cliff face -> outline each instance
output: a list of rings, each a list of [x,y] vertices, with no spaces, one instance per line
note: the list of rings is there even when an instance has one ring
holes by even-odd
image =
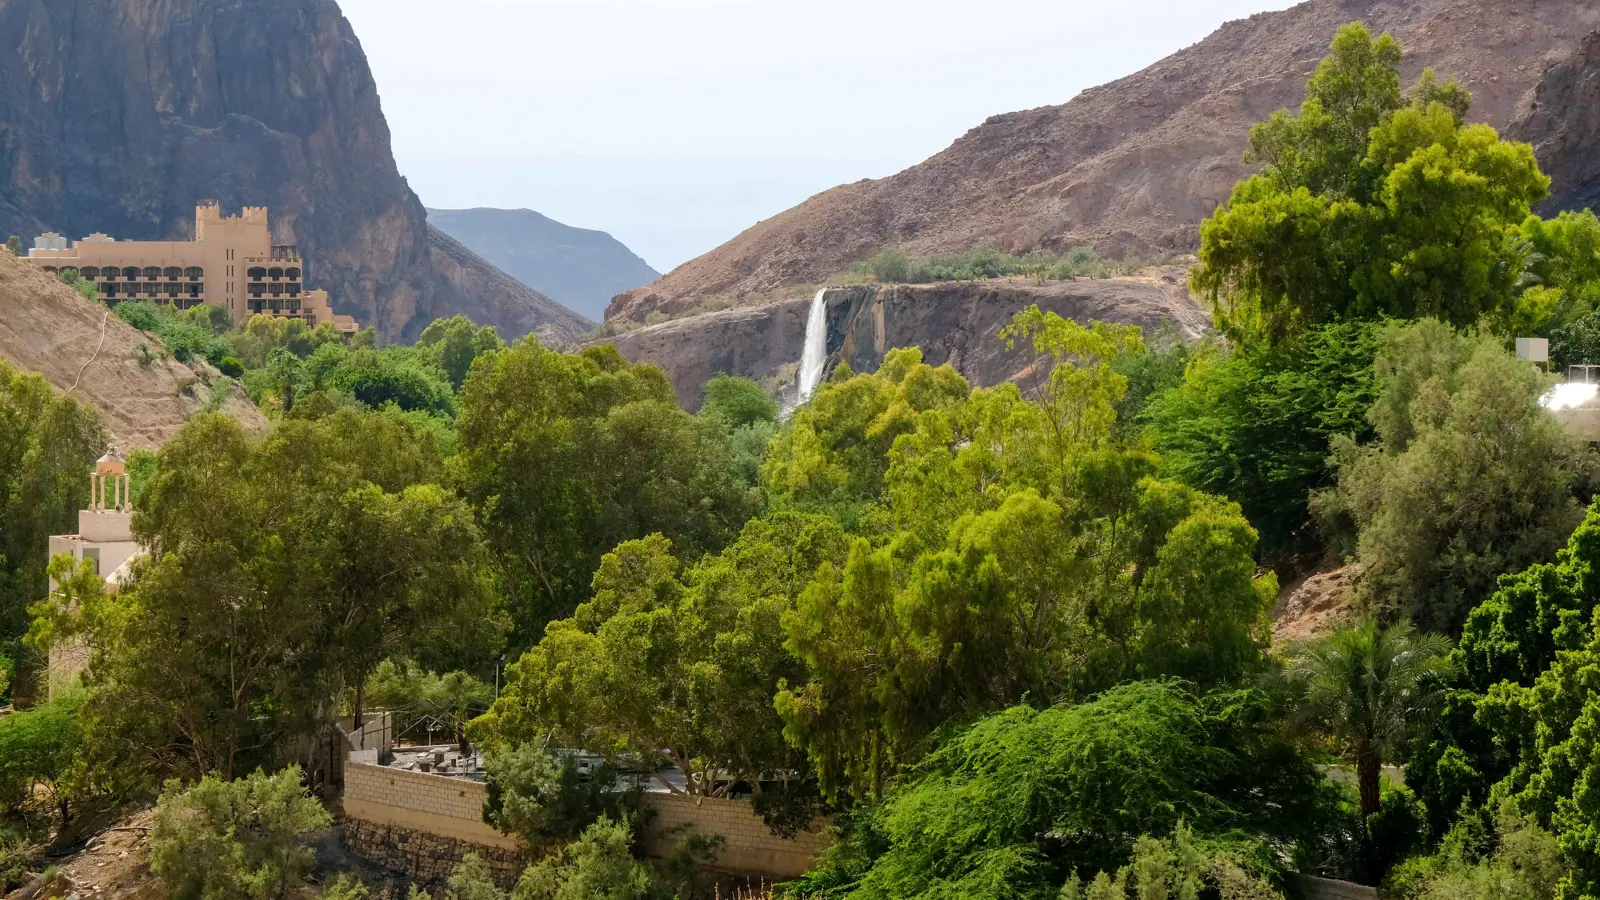
[[[826,290],[828,370],[845,361],[857,372],[875,372],[889,349],[917,346],[931,365],[951,364],[974,385],[987,386],[1022,377],[1034,360],[1031,352],[1008,350],[996,334],[1031,304],[1079,322],[1099,321],[1139,325],[1150,335],[1169,323],[1185,339],[1196,339],[1208,328],[1209,316],[1190,299],[1182,268],[1174,267],[1135,277],[1038,284],[1024,280],[924,285],[854,286]],[[792,400],[793,382],[803,344],[811,297],[714,312],[627,332],[611,339],[627,359],[660,365],[674,384],[679,402],[690,410],[699,408],[705,383],[716,373],[731,373],[772,382]]]
[[[1534,94],[1531,104],[1510,130],[1512,136],[1533,144],[1543,169],[1552,179],[1551,197],[1540,207],[1541,214],[1550,215],[1561,210],[1577,210],[1600,207],[1600,32],[1591,33],[1572,56],[1546,70]]]
[[[189,366],[161,356],[159,342],[121,322],[103,306],[90,302],[33,266],[0,249],[0,358],[20,369],[39,373],[56,389],[100,410],[106,427],[120,448],[157,447],[171,437],[191,414],[207,408],[229,413],[249,430],[264,429],[267,421],[235,382],[224,378],[201,361]]]
[[[297,244],[308,260],[308,286],[328,289],[335,307],[392,340],[413,336],[436,316],[465,313],[512,336],[534,331],[553,341],[568,341],[587,329],[587,320],[505,276],[427,226],[425,210],[397,171],[375,84],[359,43],[333,0],[0,0],[0,233],[30,237],[49,229],[77,239],[97,230],[125,239],[192,238],[194,205],[203,198],[217,199],[229,211],[244,205],[269,206],[276,241]]]
[[[898,246],[913,254],[958,251],[985,244],[1008,252],[1089,244],[1118,256],[1126,249],[1186,249],[1196,245],[1199,222],[1210,214],[1247,170],[1241,160],[1250,126],[1277,109],[1299,106],[1307,78],[1340,24],[1359,19],[1398,36],[1406,46],[1405,78],[1414,79],[1425,65],[1462,79],[1475,95],[1474,118],[1504,128],[1547,65],[1568,55],[1578,38],[1600,26],[1600,5],[1586,0],[1310,0],[1290,9],[1229,23],[1204,40],[1132,76],[1084,92],[1066,104],[995,116],[926,162],[886,179],[839,186],[754,227],[660,280],[616,297],[606,316],[640,319],[651,310],[683,311],[710,295],[740,295],[823,281],[885,246]]]
[[[428,222],[522,283],[591,318],[600,319],[609,300],[618,293],[655,280],[661,275],[609,233],[569,226],[531,210],[478,208],[458,210],[428,209]]]

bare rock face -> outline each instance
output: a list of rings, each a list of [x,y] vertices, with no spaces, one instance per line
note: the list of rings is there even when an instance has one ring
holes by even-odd
[[[1600,26],[1600,5],[1587,0],[1311,0],[1289,9],[1228,23],[1203,41],[1131,76],[1084,92],[1066,104],[995,116],[922,164],[885,179],[839,186],[758,225],[653,283],[617,296],[607,309],[607,318],[641,319],[650,311],[680,312],[715,294],[737,297],[804,283],[821,283],[881,248],[895,246],[914,254],[960,251],[984,244],[1005,251],[1094,245],[1104,252],[1193,248],[1199,226],[1248,171],[1242,160],[1250,126],[1278,109],[1299,106],[1308,77],[1340,25],[1359,18],[1375,30],[1392,32],[1406,45],[1405,77],[1413,80],[1425,65],[1461,79],[1474,94],[1474,118],[1504,128],[1547,66],[1569,55],[1579,38]]]
[[[1182,267],[1171,267],[1135,277],[1038,283],[1014,280],[926,285],[865,285],[833,288],[826,290],[828,370],[845,361],[856,372],[875,372],[889,349],[916,346],[930,365],[950,364],[976,386],[988,386],[1026,376],[1035,360],[1031,352],[1008,350],[997,334],[1016,314],[1033,305],[1083,323],[1094,321],[1139,325],[1150,334],[1168,324],[1186,339],[1196,338],[1208,328],[1208,315],[1190,299]],[[776,375],[789,390],[801,354],[812,297],[799,297],[782,302],[702,314],[628,332],[611,339],[627,359],[660,365],[674,384],[681,405],[697,410],[705,384],[714,374],[725,373],[772,381]]]
[[[123,323],[103,306],[89,301],[33,266],[0,249],[0,357],[18,369],[40,373],[54,388],[100,410],[107,429],[121,449],[160,447],[192,414],[208,408],[234,416],[249,430],[265,429],[267,421],[235,382],[225,378],[201,361],[188,366],[165,356],[158,341]]]
[[[1360,572],[1356,566],[1348,565],[1343,567],[1313,574],[1290,584],[1281,593],[1271,613],[1274,645],[1312,639],[1330,633],[1338,626],[1356,618],[1351,606]]]
[[[435,317],[461,312],[514,336],[533,331],[558,344],[582,335],[588,321],[498,272],[492,266],[427,227],[425,210],[396,169],[375,83],[356,37],[332,0],[0,0],[0,236],[56,230],[76,239],[98,230],[123,239],[192,238],[194,205],[215,198],[230,212],[243,205],[268,206],[276,242],[297,244],[308,260],[308,287],[328,289],[335,307],[392,340],[413,337]]]
[[[1526,111],[1510,129],[1511,136],[1533,144],[1542,168],[1552,179],[1551,196],[1539,209],[1545,216],[1561,211],[1600,207],[1600,32],[1591,33],[1572,56],[1546,70]]]

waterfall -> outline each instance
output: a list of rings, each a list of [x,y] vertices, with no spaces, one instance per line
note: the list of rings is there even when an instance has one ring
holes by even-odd
[[[818,290],[813,300],[808,316],[798,381],[798,405],[808,401],[821,380],[826,356],[827,323],[825,298],[826,288]]]

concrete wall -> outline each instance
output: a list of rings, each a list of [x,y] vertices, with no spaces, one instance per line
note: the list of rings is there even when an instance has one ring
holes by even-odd
[[[815,855],[833,842],[820,822],[812,832],[803,833],[790,840],[773,835],[763,820],[747,801],[707,798],[699,801],[679,795],[652,793],[646,796],[645,805],[656,812],[644,840],[647,856],[662,858],[670,854],[682,837],[689,833],[718,834],[726,840],[726,845],[713,863],[716,868],[735,873],[791,878],[805,873]]]
[[[344,810],[347,815],[379,824],[394,825],[502,849],[515,849],[516,843],[482,821],[482,809],[486,799],[486,785],[474,781],[390,768],[350,760],[346,762],[344,774]]]
[[[487,798],[486,785],[469,780],[377,766],[353,754],[345,763],[343,805],[346,816],[392,829],[410,830],[503,851],[516,850],[516,843],[482,821],[482,808]],[[713,864],[718,869],[733,873],[789,878],[804,873],[814,856],[832,842],[822,825],[791,840],[774,836],[747,801],[716,799],[696,800],[678,795],[647,793],[643,804],[654,813],[643,839],[645,855],[660,859],[670,854],[688,833],[720,834],[727,842]]]

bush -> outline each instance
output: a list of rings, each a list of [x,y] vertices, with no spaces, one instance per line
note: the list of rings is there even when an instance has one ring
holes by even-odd
[[[173,306],[142,301],[123,301],[114,306],[114,314],[132,327],[156,335],[175,358],[182,362],[202,357],[216,364],[232,350],[228,343],[214,331],[208,315],[191,315],[180,312]]]
[[[575,755],[564,755],[557,761],[540,746],[523,745],[511,750],[490,750],[484,757],[488,775],[487,798],[483,812],[484,821],[509,835],[516,835],[530,850],[539,851],[548,846],[572,840],[605,815],[617,819],[636,806],[637,793],[615,791],[616,772],[606,765],[584,778]]]
[[[243,377],[246,370],[240,360],[232,356],[223,356],[217,363],[218,370],[225,376],[237,379]]]
[[[1522,817],[1510,803],[1502,806],[1496,818],[1494,848],[1484,853],[1485,836],[1478,834],[1475,821],[1465,820],[1450,832],[1435,855],[1409,859],[1391,874],[1386,895],[1401,900],[1547,900],[1555,896],[1571,869],[1556,838],[1542,828],[1530,817]]]
[[[259,770],[246,778],[230,782],[209,775],[187,790],[176,779],[168,782],[158,802],[150,835],[150,864],[175,900],[270,900],[283,897],[291,883],[306,872],[314,858],[306,842],[331,827],[331,817],[316,800],[304,793],[299,766],[292,766],[270,777]]]
[[[82,700],[81,693],[71,693],[29,710],[15,712],[0,719],[0,804],[16,809],[34,799],[36,787],[46,787],[60,800],[63,794],[60,784],[69,770],[82,738],[77,716]]]
[[[30,877],[33,869],[42,859],[44,849],[21,835],[10,835],[0,832],[0,896],[25,884]]]
[[[960,253],[911,258],[897,248],[887,248],[852,266],[851,275],[857,278],[882,283],[922,283],[952,281],[970,281],[1015,276],[1031,277],[1041,281],[1070,279],[1080,277],[1103,278],[1113,274],[1113,268],[1106,265],[1092,248],[1075,247],[1063,256],[1041,249],[1019,256],[999,252],[991,248],[980,247]],[[1115,272],[1130,274],[1148,265],[1149,261],[1130,251]]]
[[[517,900],[643,900],[654,893],[654,886],[649,869],[633,858],[630,851],[632,835],[627,821],[602,818],[585,830],[579,839],[566,847],[562,852],[545,858],[522,874],[513,896]]]

